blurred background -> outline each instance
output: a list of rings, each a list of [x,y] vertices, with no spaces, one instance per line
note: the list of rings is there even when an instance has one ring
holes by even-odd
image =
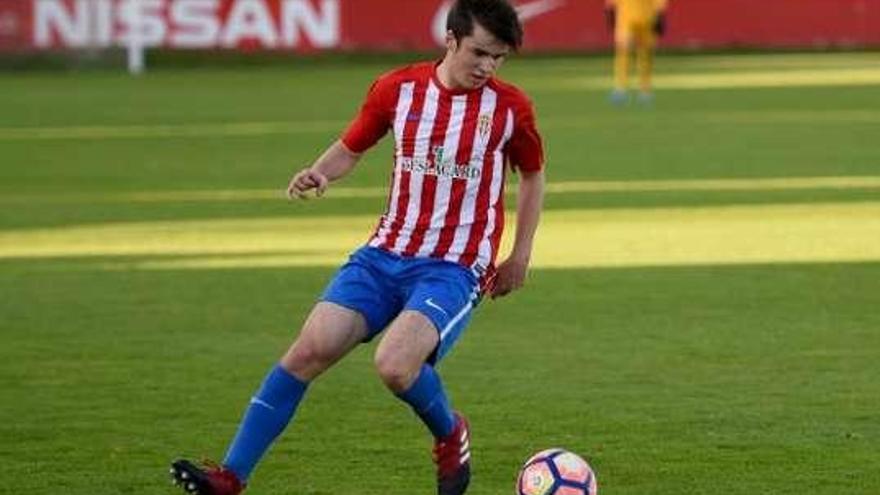
[[[369,52],[433,51],[443,40],[449,1],[363,0],[2,0],[0,4],[0,49],[5,55],[68,50],[96,50],[127,47],[134,37],[147,47],[159,50],[238,50],[250,52],[277,51],[310,54],[323,51],[356,53]],[[804,49],[812,50],[865,48],[880,45],[880,7],[875,0],[713,0],[672,0],[669,12],[670,31],[663,44],[666,49],[680,51],[747,49],[757,50]],[[520,11],[527,26],[526,53],[567,52],[602,52],[611,44],[601,14],[604,0],[544,0],[519,2]]]
[[[670,0],[654,66],[652,99],[611,100],[614,38],[601,0],[516,0],[526,33],[524,50],[507,61],[499,74],[532,97],[547,150],[547,194],[527,287],[510,297],[482,303],[467,333],[441,368],[455,406],[468,413],[474,430],[474,495],[511,494],[520,464],[534,452],[559,445],[581,454],[595,467],[603,494],[880,494],[880,30],[880,0]],[[438,0],[0,0],[0,481],[0,493],[67,494],[171,493],[166,464],[177,456],[220,458],[248,399],[266,370],[283,352],[336,267],[370,234],[384,206],[393,150],[387,138],[321,200],[289,203],[282,194],[289,178],[341,135],[376,76],[404,63],[440,57],[446,2]],[[312,388],[297,418],[255,474],[249,494],[418,494],[434,492],[429,439],[408,410],[389,396],[372,372],[372,345],[362,346]],[[511,176],[506,205],[513,209],[516,177]]]

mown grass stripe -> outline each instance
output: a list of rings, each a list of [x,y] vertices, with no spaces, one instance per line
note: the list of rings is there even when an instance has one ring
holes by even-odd
[[[546,190],[547,194],[600,193],[626,192],[631,193],[664,192],[779,191],[808,190],[851,190],[880,188],[880,176],[853,176],[847,177],[752,178],[673,180],[605,181],[564,181],[547,183]],[[25,204],[33,202],[62,204],[105,203],[217,202],[238,201],[281,200],[285,198],[284,190],[256,189],[201,191],[163,191],[128,193],[108,193],[99,195],[76,193],[38,194],[11,194],[0,197],[0,204]],[[329,189],[321,200],[357,198],[381,198],[387,196],[387,190],[381,187],[334,186]]]
[[[346,121],[247,122],[212,124],[202,123],[180,124],[124,125],[90,125],[39,127],[12,127],[0,128],[0,140],[14,141],[31,140],[79,140],[181,138],[236,136],[259,136],[279,134],[300,134],[334,132],[345,126]]]
[[[321,133],[336,133],[348,123],[342,120],[326,120],[322,121],[262,121],[213,124],[209,123],[132,125],[123,124],[11,127],[0,127],[0,141],[87,140],[143,139],[163,139],[227,137],[254,137],[274,135],[295,135]],[[761,112],[734,111],[714,112],[684,112],[670,116],[658,115],[652,116],[659,120],[667,118],[678,120],[687,119],[696,122],[754,124],[808,124],[812,126],[848,124],[880,124],[880,110],[843,110],[831,111],[797,110],[774,111],[769,109]],[[544,129],[590,128],[597,125],[595,121],[578,116],[567,117],[562,116],[542,118],[541,125]]]
[[[692,90],[752,88],[803,87],[830,87],[876,85],[880,84],[880,69],[874,67],[866,68],[832,69],[806,69],[724,72],[697,72],[673,74],[658,74],[653,81],[656,89]],[[531,90],[588,90],[607,89],[609,82],[607,78],[589,76],[526,81],[522,84]]]

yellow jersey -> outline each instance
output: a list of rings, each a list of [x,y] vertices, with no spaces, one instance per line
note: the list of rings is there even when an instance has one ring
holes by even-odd
[[[614,6],[617,10],[617,16],[619,20],[628,23],[642,23],[652,21],[658,12],[665,10],[667,4],[667,0],[608,0],[609,4]]]

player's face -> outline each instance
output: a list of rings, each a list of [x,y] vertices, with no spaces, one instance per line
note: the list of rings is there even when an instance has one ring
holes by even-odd
[[[455,39],[451,32],[447,34],[447,59],[449,63],[450,75],[457,87],[461,89],[470,89],[477,88],[485,84],[497,71],[510,51],[510,47],[496,38],[479,24],[475,22],[472,34],[464,37],[459,41]]]

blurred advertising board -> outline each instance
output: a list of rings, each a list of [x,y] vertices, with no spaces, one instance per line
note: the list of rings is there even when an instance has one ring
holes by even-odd
[[[176,49],[282,50],[307,53],[322,50],[347,51],[420,51],[436,49],[443,41],[448,0],[0,0],[0,51],[29,51],[116,47],[127,45],[134,35],[146,46]],[[775,47],[880,46],[880,0],[670,0],[669,33],[663,41],[664,46],[682,48]],[[526,51],[563,51],[602,50],[610,46],[611,38],[602,14],[604,0],[515,0],[526,29]]]

